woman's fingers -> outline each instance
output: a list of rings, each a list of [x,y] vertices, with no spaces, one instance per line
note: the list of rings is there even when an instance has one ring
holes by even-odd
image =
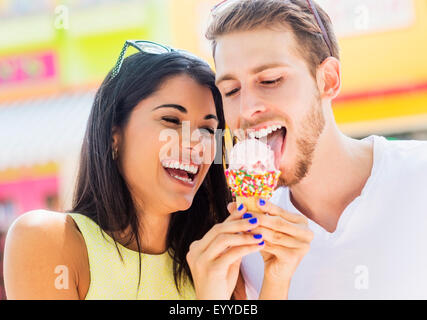
[[[253,244],[249,245],[246,245],[242,246],[232,247],[215,260],[213,261],[212,266],[220,268],[224,267],[229,266],[243,257],[254,252],[260,251],[264,248],[265,244],[260,245],[258,244]]]
[[[210,246],[212,242],[218,235],[223,234],[231,234],[249,231],[257,227],[259,222],[258,219],[251,216],[244,216],[245,213],[235,213],[233,217],[227,220],[222,223],[214,225],[205,235],[201,240],[196,241],[190,246],[190,250],[195,250],[199,252],[203,252]]]
[[[230,248],[248,245],[257,245],[263,241],[262,236],[258,234],[253,235],[249,233],[231,234],[223,233],[218,235],[204,253],[205,257],[207,261],[212,261],[216,259],[221,255],[226,253]]]
[[[310,249],[310,243],[301,243],[300,247],[295,248],[287,247],[279,245],[275,245],[266,241],[264,246],[263,251],[271,254],[282,261],[289,265],[293,265],[296,266],[299,262]]]
[[[280,216],[276,215],[272,215],[258,214],[254,213],[253,216],[259,220],[259,225],[274,231],[281,233],[286,234],[295,238],[300,241],[307,242],[311,242],[313,235],[312,231],[308,227],[308,225],[304,223],[298,224],[289,221]]]
[[[247,208],[242,204],[237,207],[237,203],[236,202],[232,202],[227,205],[227,208],[230,214],[225,221],[238,220],[247,212]]]
[[[275,205],[269,201],[263,200],[261,199],[258,203],[258,207],[262,212],[267,213],[272,216],[278,216],[292,223],[299,224],[306,224],[308,223],[308,219],[303,215],[290,212],[276,205]],[[262,203],[263,205],[260,204]]]
[[[250,232],[253,234],[257,234],[261,235],[263,240],[267,241],[268,243],[276,245],[281,245],[290,248],[298,248],[302,246],[306,243],[305,241],[301,241],[296,238],[284,233],[272,230],[273,229],[266,228],[262,226],[259,226]]]

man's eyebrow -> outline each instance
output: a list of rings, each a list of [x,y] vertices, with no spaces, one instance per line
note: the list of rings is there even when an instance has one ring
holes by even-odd
[[[158,109],[165,108],[172,108],[177,110],[183,113],[187,113],[187,112],[186,108],[180,105],[174,104],[163,104],[165,105],[161,105],[156,107],[151,111],[154,111]]]
[[[215,85],[216,83],[216,86],[220,85],[218,84],[224,81],[232,80],[236,79],[230,74],[225,74],[227,75],[222,76],[216,80]]]
[[[266,64],[253,68],[254,69],[250,70],[250,74],[256,74],[268,69],[276,68],[281,67],[288,67],[288,65],[283,63],[268,63],[270,64]],[[217,81],[216,80],[216,85],[224,81],[231,80],[235,80],[236,78],[231,74],[226,74],[226,75],[219,77]]]
[[[255,68],[250,71],[251,74],[254,74],[259,73],[265,70],[270,69],[282,67],[288,67],[288,65],[283,63],[269,63],[271,64],[266,64]]]

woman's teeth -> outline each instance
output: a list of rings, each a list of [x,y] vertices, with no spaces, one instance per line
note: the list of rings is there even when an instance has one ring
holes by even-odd
[[[171,175],[172,177],[185,182],[190,183],[193,181],[192,179],[188,178],[184,178],[179,176]]]
[[[283,128],[283,126],[279,125],[273,125],[268,127],[257,131],[252,131],[248,133],[249,136],[252,140],[253,138],[260,139],[266,137],[273,132],[274,132]]]
[[[166,161],[162,162],[162,166],[166,168],[177,169],[185,171],[192,174],[196,174],[198,171],[198,166],[180,163],[179,161],[175,161],[171,160],[173,161]]]

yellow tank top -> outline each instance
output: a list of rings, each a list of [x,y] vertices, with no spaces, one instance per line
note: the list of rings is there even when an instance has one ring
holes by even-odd
[[[118,243],[117,244],[124,261],[122,261],[112,238],[104,232],[101,235],[101,229],[94,221],[83,215],[75,213],[70,213],[70,215],[76,223],[82,234],[86,244],[88,255],[90,271],[90,285],[85,300],[100,300],[106,299],[110,300],[121,299],[119,300],[138,299],[145,300],[149,299],[162,300],[195,299],[196,297],[194,288],[189,279],[185,279],[181,286],[181,295],[178,291],[175,285],[173,274],[173,261],[168,252],[159,255],[141,254],[141,277],[139,289],[138,288],[139,265],[138,252],[129,249]]]

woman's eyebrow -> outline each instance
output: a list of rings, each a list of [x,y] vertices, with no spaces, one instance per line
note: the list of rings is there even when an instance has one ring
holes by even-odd
[[[181,112],[186,114],[188,113],[186,108],[180,105],[174,104],[166,104],[155,107],[152,111],[154,111],[163,108],[172,108],[177,110]],[[209,114],[204,117],[204,120],[208,120],[213,119],[219,122],[218,117],[213,114]]]
[[[204,119],[206,120],[213,119],[219,122],[218,118],[216,116],[212,114],[209,114],[205,116]]]
[[[166,104],[155,107],[152,111],[154,111],[163,108],[172,108],[177,110],[181,112],[186,114],[187,112],[186,108],[180,105],[174,104]]]

